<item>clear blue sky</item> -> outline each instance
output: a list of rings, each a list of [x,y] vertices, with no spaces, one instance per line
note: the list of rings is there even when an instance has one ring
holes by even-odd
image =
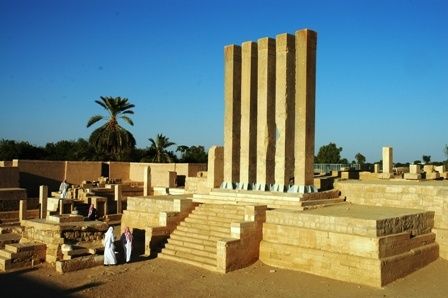
[[[421,158],[423,154],[432,156],[432,160],[444,160],[443,148],[448,142],[448,0],[304,1],[188,1],[38,0],[0,0],[0,138],[28,141],[36,146],[65,139],[87,138],[94,128],[86,128],[87,119],[94,114],[105,114],[94,101],[101,96],[126,96],[135,106],[134,127],[123,125],[133,133],[140,148],[149,146],[148,139],[161,132],[178,144],[210,146],[223,143],[223,46],[308,28],[318,31],[316,118],[316,149],[332,141],[343,148],[342,155],[351,161],[359,151],[371,162],[381,160],[381,146],[394,146],[395,161],[412,161]]]

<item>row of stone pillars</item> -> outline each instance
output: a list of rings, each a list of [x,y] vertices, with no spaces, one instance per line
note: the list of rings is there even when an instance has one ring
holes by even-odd
[[[224,181],[221,188],[230,189],[247,189],[301,192],[316,192],[313,180],[314,145],[315,131],[315,86],[317,33],[304,28],[293,35],[280,33],[275,39],[262,38],[255,42],[250,41],[237,45],[225,46],[225,93],[224,138]]]

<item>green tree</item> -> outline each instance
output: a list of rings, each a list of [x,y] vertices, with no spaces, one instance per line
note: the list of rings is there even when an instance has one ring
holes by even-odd
[[[190,147],[183,145],[181,145],[177,147],[176,151],[181,153],[181,155],[180,162],[191,163],[207,163],[208,159],[208,155],[206,151],[205,150],[204,146],[190,146]]]
[[[362,167],[365,164],[366,160],[365,156],[360,153],[358,153],[355,155],[355,159],[357,163],[358,164]]]
[[[44,148],[34,146],[27,142],[21,141],[22,142],[17,142],[13,140],[2,139],[0,142],[0,160],[25,159],[30,159],[34,160],[45,159],[46,153]]]
[[[168,148],[174,145],[175,145],[175,143],[170,141],[168,137],[167,137],[162,134],[157,134],[156,138],[155,139],[151,138],[149,138],[149,140],[151,144],[149,148],[149,157],[150,161],[160,163],[168,162],[172,162],[176,159],[174,154],[173,152],[168,150]]]
[[[343,149],[342,147],[337,147],[335,143],[330,143],[327,145],[323,145],[325,146],[320,147],[319,151],[317,155],[317,163],[325,163],[329,164],[334,163],[339,163],[341,162],[341,158],[340,154]],[[345,163],[349,163],[348,162],[345,158]]]
[[[108,117],[100,115],[94,115],[88,120],[87,127],[89,127],[99,121],[107,118],[106,123],[93,131],[90,136],[89,141],[94,147],[97,153],[97,157],[104,159],[122,160],[126,158],[135,147],[136,142],[133,136],[130,132],[119,125],[118,119],[121,119],[133,127],[133,121],[126,115],[134,114],[132,109],[136,106],[129,103],[127,98],[115,97],[105,97],[101,96],[99,100],[95,100],[96,103],[102,107],[109,113]]]
[[[431,159],[431,156],[427,155],[423,155],[422,158],[422,159],[425,164],[429,164]]]
[[[420,160],[417,160],[413,161],[413,164],[418,165],[416,164],[421,164],[421,161]]]
[[[92,146],[88,141],[80,137],[77,141],[73,140],[70,141],[66,140],[62,140],[55,143],[47,143],[45,147],[46,155],[46,160],[72,160],[79,161],[94,160],[96,155],[95,154],[95,150]]]

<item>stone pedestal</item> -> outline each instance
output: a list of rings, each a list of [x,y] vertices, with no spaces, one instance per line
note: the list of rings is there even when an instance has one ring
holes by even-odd
[[[404,179],[409,180],[420,180],[421,178],[421,172],[420,165],[410,165],[409,168],[409,173],[404,173]]]
[[[380,168],[379,164],[374,164],[374,173],[378,173],[376,174],[380,173]]]
[[[378,177],[381,179],[389,179],[393,177],[393,148],[391,147],[383,147],[382,152],[383,162],[382,160],[383,171],[384,172],[380,173]]]

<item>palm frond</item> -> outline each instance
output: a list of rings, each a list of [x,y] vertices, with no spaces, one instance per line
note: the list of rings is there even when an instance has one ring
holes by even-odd
[[[87,127],[89,127],[100,120],[103,119],[103,116],[99,115],[94,115],[96,116],[93,116],[89,119],[87,123]]]
[[[129,117],[125,116],[121,116],[120,118],[124,120],[129,124],[132,126],[135,124],[133,122]]]

